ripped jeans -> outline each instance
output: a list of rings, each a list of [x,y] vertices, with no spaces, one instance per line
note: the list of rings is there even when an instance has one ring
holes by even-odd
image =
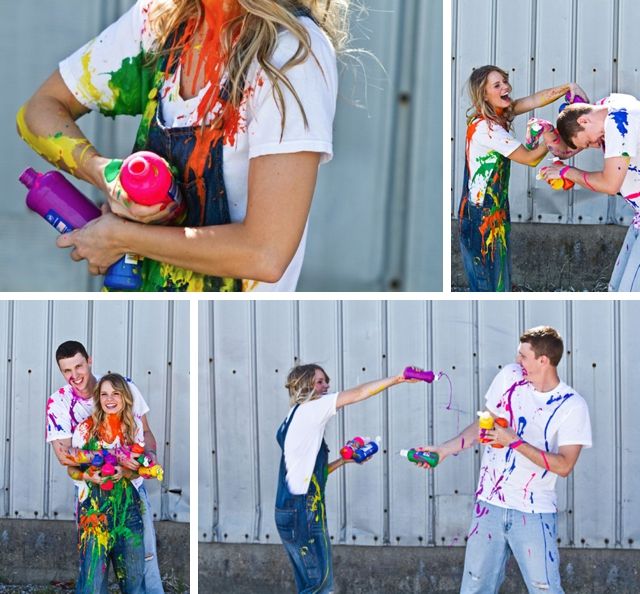
[[[497,593],[504,579],[506,563],[510,553],[514,555],[529,593],[564,594],[560,581],[560,567],[557,543],[557,513],[534,514],[498,507],[482,501],[477,501],[482,513],[476,513],[472,522],[466,547],[465,560],[461,594],[486,594]]]

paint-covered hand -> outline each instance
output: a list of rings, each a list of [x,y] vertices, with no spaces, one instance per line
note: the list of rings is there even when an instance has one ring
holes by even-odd
[[[490,441],[486,441],[487,445],[495,444],[499,444],[506,448],[510,444],[519,439],[518,435],[514,430],[509,427],[503,427],[496,423],[493,429],[485,431],[485,437]]]
[[[525,138],[525,146],[528,150],[532,150],[538,147],[540,140],[544,138],[546,142],[545,134],[549,134],[556,131],[552,123],[544,119],[532,117],[529,120],[527,124]]]
[[[565,167],[565,164],[561,162],[555,163],[541,167],[536,177],[539,179],[542,179],[546,181],[561,179],[560,171]]]
[[[104,183],[102,190],[106,194],[111,212],[120,217],[146,224],[155,223],[159,224],[167,222],[173,218],[179,205],[175,202],[168,204],[156,204],[152,206],[147,206],[134,202],[124,189],[120,181],[120,169],[123,162],[117,159],[103,161],[101,166]]]
[[[581,100],[581,102],[589,103],[590,101],[585,91],[576,83],[569,83],[569,89],[568,93],[569,95],[568,99],[570,104],[576,102],[576,99]]]
[[[56,241],[56,245],[61,248],[73,247],[70,257],[75,261],[87,260],[89,272],[93,275],[105,274],[111,264],[117,261],[127,251],[120,247],[117,241],[118,233],[124,225],[132,224],[109,212],[107,208],[103,208],[103,215],[91,221],[82,228],[59,236]]]
[[[116,455],[118,462],[122,467],[130,470],[136,472],[140,467],[140,463],[131,456],[126,455],[123,451],[119,451]]]
[[[429,445],[423,445],[425,446],[416,447],[415,450],[420,451],[430,452],[438,454],[438,466],[451,452],[447,451],[447,449],[441,446]],[[416,465],[421,468],[432,469],[433,467],[426,462],[417,462]]]

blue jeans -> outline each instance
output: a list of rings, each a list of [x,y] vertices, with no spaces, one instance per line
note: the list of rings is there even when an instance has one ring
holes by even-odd
[[[487,249],[486,238],[480,233],[480,228],[486,215],[487,208],[470,204],[466,208],[466,217],[460,220],[460,244],[463,264],[471,292],[486,292],[511,291],[511,270],[510,243],[508,223],[504,224],[504,242],[495,240],[493,246]]]
[[[145,558],[144,569],[144,592],[147,594],[164,594],[163,586],[158,565],[155,532],[153,522],[153,516],[148,495],[144,483],[137,489],[141,500],[141,508],[144,536],[144,554]]]
[[[115,574],[122,593],[129,594],[144,594],[144,564],[143,525],[138,495],[133,485],[129,484],[120,491],[116,491],[116,487],[109,493],[94,487],[86,500],[79,504],[78,530],[80,558],[79,563],[79,575],[76,585],[76,594],[106,594],[108,590],[109,565],[113,563]]]
[[[297,589],[300,594],[327,594],[333,591],[333,575],[331,549],[324,507],[324,502],[314,505],[314,496],[293,495],[287,500],[284,508],[275,508],[275,518],[277,529],[288,556],[293,566]]]
[[[560,583],[559,556],[557,545],[557,513],[532,514],[499,507],[478,500],[475,505],[475,512],[467,542],[461,594],[484,594],[497,593],[505,576],[505,567],[510,552],[514,555],[529,593],[564,594]]]

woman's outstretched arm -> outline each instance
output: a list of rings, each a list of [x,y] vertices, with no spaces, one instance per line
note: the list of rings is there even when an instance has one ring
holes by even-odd
[[[588,102],[588,97],[582,88],[577,83],[567,83],[562,85],[542,90],[526,97],[516,99],[513,104],[513,111],[514,115],[519,115],[549,104],[564,96],[568,91],[570,94],[570,100],[572,101],[576,95]]]
[[[337,409],[369,398],[383,391],[392,386],[406,382],[414,382],[419,380],[409,380],[404,378],[403,374],[397,375],[365,383],[353,388],[340,392],[337,399],[336,404]]]

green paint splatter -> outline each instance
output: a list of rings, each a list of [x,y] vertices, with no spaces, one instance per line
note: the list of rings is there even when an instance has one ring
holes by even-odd
[[[53,136],[54,139],[58,139],[62,137],[63,136],[63,132],[60,131],[56,133]]]
[[[105,180],[109,183],[113,182],[117,177],[122,167],[123,161],[119,159],[113,159],[108,163],[103,172]]]

